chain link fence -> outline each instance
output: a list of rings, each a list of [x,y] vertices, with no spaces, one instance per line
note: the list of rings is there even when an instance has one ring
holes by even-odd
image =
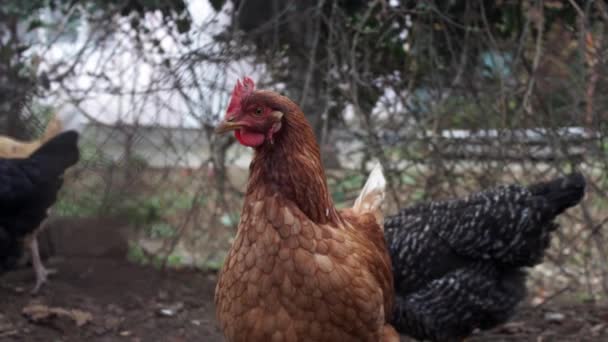
[[[374,69],[380,62],[371,54],[384,26],[374,26],[385,17],[410,27],[421,9],[383,6],[378,0],[352,24],[346,12],[330,1],[310,10],[309,54],[290,75],[289,56],[269,42],[268,53],[255,55],[238,47],[241,41],[253,38],[237,30],[228,30],[231,7],[199,19],[187,38],[167,29],[154,13],[147,18],[152,24],[147,34],[135,36],[126,18],[112,19],[111,29],[106,22],[90,22],[74,41],[60,43],[34,39],[32,53],[22,59],[38,58],[37,78],[44,72],[52,86],[46,91],[9,107],[27,123],[23,139],[39,137],[52,113],[80,117],[82,161],[70,171],[54,214],[69,217],[113,217],[129,228],[120,231],[128,242],[128,258],[160,267],[192,266],[217,270],[236,232],[252,151],[237,145],[232,138],[212,135],[214,125],[223,114],[236,78],[245,74],[255,77],[261,86],[285,92],[298,102],[305,103],[321,144],[333,196],[340,208],[350,205],[362,187],[371,163],[379,159],[390,178],[388,214],[419,201],[461,196],[503,183],[532,183],[578,170],[588,178],[588,193],[581,205],[560,217],[561,228],[555,233],[544,263],[532,270],[532,300],[539,303],[557,297],[598,300],[608,295],[608,246],[605,235],[608,224],[608,104],[603,95],[606,89],[606,18],[591,8],[580,8],[579,21],[594,17],[593,25],[575,29],[563,22],[542,30],[541,14],[548,2],[530,3],[523,31],[499,42],[483,21],[446,17],[438,10],[420,20],[402,44],[401,66],[383,74]],[[431,48],[442,35],[446,46],[460,45],[441,59]],[[279,12],[276,23],[289,22],[293,12]],[[294,82],[308,85],[296,91],[289,87]],[[327,38],[314,40],[318,29]],[[424,76],[417,76],[421,68],[426,69]],[[477,27],[467,31],[460,26]],[[461,32],[449,38],[453,30]]]

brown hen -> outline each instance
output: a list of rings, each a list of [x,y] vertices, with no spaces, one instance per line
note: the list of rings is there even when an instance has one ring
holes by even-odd
[[[353,208],[338,212],[329,193],[318,147],[312,129],[299,107],[289,99],[274,92],[255,90],[253,80],[246,78],[236,85],[225,119],[217,128],[218,133],[233,131],[240,144],[254,148],[255,153],[251,166],[245,199],[237,234],[220,275],[215,294],[217,316],[226,339],[234,341],[399,341],[398,335],[387,322],[391,315],[393,302],[393,281],[390,262],[383,236],[382,219],[379,206],[384,193],[373,186],[376,180],[370,180]]]

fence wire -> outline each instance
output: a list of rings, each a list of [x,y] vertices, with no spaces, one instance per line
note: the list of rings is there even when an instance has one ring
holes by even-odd
[[[605,235],[608,224],[608,103],[602,95],[606,88],[606,21],[596,18],[597,25],[571,32],[568,40],[559,35],[567,24],[553,26],[549,31],[539,30],[536,17],[528,16],[527,28],[512,38],[497,43],[489,30],[472,31],[441,44],[461,46],[445,59],[432,49],[439,36],[460,29],[459,24],[436,12],[406,39],[407,44],[428,47],[413,51],[405,48],[401,69],[380,74],[372,43],[383,33],[362,29],[385,18],[410,24],[417,12],[400,8],[374,6],[354,24],[346,19],[348,13],[334,6],[321,5],[310,10],[312,23],[306,33],[306,54],[295,68],[288,64],[297,58],[279,52],[258,55],[234,47],[241,41],[255,38],[238,31],[211,29],[213,22],[226,20],[224,11],[210,16],[192,30],[185,45],[182,37],[164,28],[161,22],[143,37],[134,38],[127,20],[114,19],[112,29],[93,23],[75,43],[52,44],[38,42],[37,49],[63,52],[70,58],[46,58],[39,66],[53,86],[41,93],[31,92],[30,83],[6,110],[4,117],[21,117],[23,134],[12,134],[15,125],[3,124],[4,131],[23,139],[40,137],[51,115],[80,117],[82,161],[70,171],[54,214],[69,217],[116,218],[129,245],[128,258],[162,267],[186,265],[217,270],[236,232],[252,151],[238,145],[231,137],[215,137],[212,129],[226,108],[231,87],[238,76],[253,75],[260,85],[283,91],[307,108],[322,148],[333,197],[341,207],[350,205],[362,186],[372,161],[381,161],[388,176],[390,194],[386,214],[416,202],[460,196],[504,183],[528,184],[578,170],[588,178],[587,194],[581,205],[563,215],[543,264],[531,270],[532,301],[539,303],[559,296],[598,300],[608,295],[608,246]],[[8,75],[0,80],[7,89],[19,74]],[[289,23],[288,11],[281,12],[276,24]],[[487,63],[483,72],[472,73],[478,63]],[[422,68],[427,71],[423,78],[410,77]],[[321,30],[325,38],[315,40],[315,30]],[[592,9],[585,8],[580,20],[586,19]],[[468,49],[491,53],[473,55]],[[307,84],[295,90],[293,84]]]

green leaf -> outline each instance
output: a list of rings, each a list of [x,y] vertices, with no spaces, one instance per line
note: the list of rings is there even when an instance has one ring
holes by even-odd
[[[175,228],[168,224],[163,222],[153,224],[149,227],[149,231],[148,233],[151,238],[168,238],[172,237],[176,235],[176,231]]]
[[[173,254],[172,254],[167,257],[167,264],[169,267],[173,267],[178,266],[182,264],[182,260],[181,256]]]
[[[176,20],[176,23],[178,32],[182,34],[188,32],[191,28],[191,20],[188,18],[184,18]]]
[[[209,0],[210,3],[213,9],[217,12],[221,11],[221,10],[226,2],[226,0]]]
[[[41,28],[46,26],[46,23],[39,19],[35,19],[31,20],[28,26],[27,31],[30,32],[36,29]]]

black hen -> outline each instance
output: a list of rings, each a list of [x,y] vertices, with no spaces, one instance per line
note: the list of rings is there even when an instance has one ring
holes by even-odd
[[[456,341],[468,336],[475,328],[488,329],[508,320],[514,312],[516,306],[526,295],[524,266],[533,266],[541,262],[545,251],[550,243],[550,234],[559,226],[553,221],[557,216],[580,201],[585,194],[585,178],[577,173],[545,183],[539,183],[526,187],[515,185],[504,186],[474,194],[464,199],[419,204],[402,210],[396,215],[385,218],[385,235],[392,259],[396,296],[396,304],[392,323],[398,331],[416,338],[438,341]]]
[[[40,225],[47,216],[47,210],[56,200],[57,194],[63,182],[63,175],[66,169],[74,164],[79,160],[78,135],[75,131],[69,131],[58,135],[43,145],[26,159],[0,159],[0,274],[13,268],[22,255],[24,248],[24,238]]]

